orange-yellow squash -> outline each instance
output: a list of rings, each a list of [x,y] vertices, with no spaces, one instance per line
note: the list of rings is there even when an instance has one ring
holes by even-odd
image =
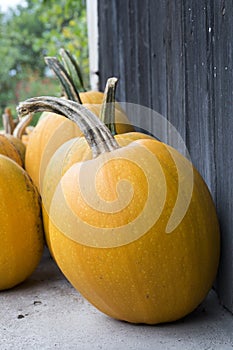
[[[4,135],[0,135],[0,155],[4,155],[10,158],[20,165],[21,166],[23,166],[23,161],[21,157],[19,152],[12,142]]]
[[[22,166],[24,166],[25,161],[25,157],[26,147],[24,143],[18,138],[10,134],[5,134],[4,136],[14,145],[20,156],[22,162]]]
[[[0,223],[0,239],[1,243],[0,256],[0,290],[8,289],[13,287],[22,282],[31,275],[39,263],[42,255],[44,244],[43,232],[41,214],[41,205],[38,193],[31,180],[25,170],[9,158],[0,154]]]
[[[220,245],[218,221],[213,201],[206,185],[198,172],[187,159],[170,146],[152,139],[140,139],[121,147],[112,136],[108,130],[93,114],[80,109],[79,105],[65,101],[63,109],[61,100],[53,98],[47,99],[40,98],[25,101],[20,107],[34,112],[40,102],[45,107],[61,108],[66,116],[65,109],[69,106],[71,113],[70,117],[78,122],[81,128],[88,123],[89,128],[82,128],[93,153],[93,159],[74,164],[66,172],[59,183],[53,196],[49,210],[49,224],[50,242],[54,258],[66,277],[93,305],[106,314],[114,318],[134,323],[154,324],[173,321],[186,315],[196,308],[205,297],[212,286],[218,268]]]

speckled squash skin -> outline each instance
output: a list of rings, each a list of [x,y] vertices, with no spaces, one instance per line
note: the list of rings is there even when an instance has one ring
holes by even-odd
[[[10,159],[4,156],[0,155],[0,195],[1,199],[0,204],[0,239],[1,243],[0,256],[0,290],[10,289],[22,282],[30,276],[37,266],[41,258],[44,246],[43,226],[41,216],[41,206],[39,194],[25,170]]]

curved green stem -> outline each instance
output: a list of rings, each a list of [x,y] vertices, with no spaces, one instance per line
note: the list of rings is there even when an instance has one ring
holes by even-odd
[[[109,129],[112,135],[116,135],[115,118],[115,95],[116,87],[118,80],[118,79],[114,77],[110,77],[107,81],[104,93],[103,101],[101,110],[100,115],[100,119]]]
[[[62,58],[63,63],[65,67],[72,79],[76,87],[77,86],[81,86],[82,90],[85,92],[86,90],[84,86],[84,84],[81,70],[78,64],[75,59],[70,53],[69,51],[64,49],[65,48],[61,48],[59,51],[60,54]]]
[[[46,96],[31,98],[23,102],[21,102],[17,108],[17,112],[19,116],[23,116],[32,113],[46,111],[51,112],[62,115],[68,118],[76,123],[79,127],[83,133],[88,143],[92,150],[93,158],[105,152],[109,152],[114,150],[120,147],[114,138],[111,134],[109,130],[99,119],[99,118],[84,106],[74,101],[66,100],[61,98]]]
[[[54,72],[60,81],[66,94],[68,99],[74,101],[76,101],[81,104],[82,103],[79,94],[73,81],[71,77],[67,72],[64,67],[58,60],[56,57],[44,57],[45,61],[49,68],[54,71]]]

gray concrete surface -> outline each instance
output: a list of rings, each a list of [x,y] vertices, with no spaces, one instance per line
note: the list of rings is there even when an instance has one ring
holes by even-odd
[[[35,273],[25,282],[12,290],[0,292],[0,350],[31,350],[38,349],[42,350],[53,349],[64,350],[68,349],[93,350],[101,349],[112,350],[128,349],[139,350],[149,349],[164,350],[176,349],[181,350],[203,350],[216,349],[233,350],[233,316],[219,305],[215,292],[211,291],[205,301],[189,316],[175,323],[155,326],[133,325],[111,319],[98,311],[83,298],[69,283],[63,276],[46,251],[43,258]]]

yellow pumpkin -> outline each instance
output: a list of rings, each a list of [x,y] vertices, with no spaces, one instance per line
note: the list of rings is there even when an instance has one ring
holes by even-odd
[[[22,160],[19,152],[12,142],[5,136],[7,135],[0,134],[0,155],[4,155],[10,158],[20,165],[21,166],[23,166],[23,162]]]
[[[10,134],[5,134],[5,135],[10,142],[14,145],[18,152],[21,158],[22,162],[22,166],[24,166],[25,161],[25,157],[26,147],[24,143],[18,138]]]
[[[25,170],[9,158],[0,154],[0,220],[1,224],[0,229],[0,238],[1,242],[0,257],[0,290],[8,289],[13,287],[22,282],[31,275],[37,266],[41,258],[44,245],[41,212],[41,205],[38,193],[31,180]]]
[[[17,122],[17,124],[15,124],[13,131],[12,129],[13,134],[9,133],[5,130],[4,136],[14,145],[19,154],[21,159],[21,163],[18,163],[24,167],[25,162],[25,158],[26,146],[22,140],[22,137],[24,133],[27,126],[28,126],[32,119],[32,115],[30,114],[29,114]]]
[[[207,187],[201,176],[188,160],[173,148],[153,139],[140,139],[121,147],[112,136],[109,131],[94,115],[73,102],[53,98],[47,99],[39,98],[26,101],[21,107],[34,112],[39,103],[43,103],[44,108],[59,108],[63,113],[77,122],[82,130],[92,150],[93,158],[73,165],[66,172],[59,183],[53,197],[49,210],[49,222],[50,242],[54,258],[68,280],[96,307],[104,313],[114,318],[134,323],[154,324],[173,321],[186,315],[196,308],[205,297],[213,284],[218,267],[220,247],[219,228],[215,207]],[[66,114],[69,105],[70,114]]]

